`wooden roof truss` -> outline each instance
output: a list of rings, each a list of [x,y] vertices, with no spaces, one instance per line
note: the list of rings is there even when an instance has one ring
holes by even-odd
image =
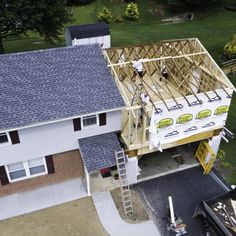
[[[199,94],[206,96],[209,102],[213,102],[222,99],[217,90],[221,89],[230,97],[226,89],[233,86],[215,63],[198,39],[182,39],[180,40],[173,40],[163,41],[156,43],[131,46],[117,47],[103,50],[105,59],[111,71],[127,107],[122,116],[123,123],[122,128],[123,138],[128,146],[136,144],[134,148],[140,148],[137,144],[144,145],[148,140],[147,136],[150,119],[153,107],[158,114],[163,111],[155,106],[158,102],[162,102],[168,111],[175,109],[181,109],[182,105],[178,103],[178,98],[184,98],[187,103],[190,107],[203,103]],[[137,57],[142,58],[143,62],[144,76],[141,78],[133,67],[133,62]],[[143,106],[140,96],[142,93],[146,93],[150,99],[149,105],[144,107]],[[168,74],[168,80],[163,75],[164,69]],[[196,71],[200,73],[200,78],[196,76]],[[174,101],[169,105],[168,100]],[[139,129],[141,123],[143,129]]]
[[[199,44],[197,39],[185,39],[183,40],[177,40],[163,41],[158,43],[148,44],[137,46],[127,46],[120,48],[111,48],[105,50],[107,61],[109,58],[108,66],[112,68],[117,74],[117,79],[121,81],[121,85],[125,88],[126,93],[131,94],[130,102],[130,106],[136,105],[140,104],[140,93],[145,92],[149,95],[151,103],[155,103],[157,100],[161,101],[167,106],[165,102],[167,98],[162,96],[159,91],[161,89],[174,100],[176,104],[175,109],[181,108],[176,100],[179,96],[183,97],[190,106],[202,103],[197,93],[204,93],[210,101],[221,99],[216,90],[221,88],[227,93],[226,89],[227,85],[224,81],[223,75],[218,73],[215,69],[206,50]],[[137,73],[138,83],[133,82],[134,74],[134,70],[132,66],[132,61],[138,57],[144,59],[143,67],[146,74],[145,74],[144,78],[140,78]],[[199,83],[192,72],[196,69],[200,70],[203,77]],[[165,67],[171,79],[166,80],[162,75],[163,69]],[[187,95],[193,95],[197,102],[190,102]],[[213,91],[215,95],[214,97],[210,97],[206,92]],[[166,82],[164,83],[160,83],[160,79]],[[170,111],[173,107],[166,107]],[[138,84],[142,84],[139,88]],[[191,76],[192,80],[189,79]]]

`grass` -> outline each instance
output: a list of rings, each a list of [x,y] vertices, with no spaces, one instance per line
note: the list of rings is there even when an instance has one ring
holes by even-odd
[[[74,7],[71,7],[70,10],[73,16],[73,21],[66,25],[66,26],[71,25],[86,24],[93,23],[97,21],[96,13],[97,9],[97,2],[95,1],[91,3],[91,4]]]
[[[112,36],[112,40],[113,46],[146,42],[157,41],[164,39],[185,38],[198,37],[203,44],[217,62],[220,62],[219,58],[222,53],[223,47],[225,42],[229,41],[235,31],[236,25],[235,16],[236,18],[236,13],[222,10],[217,10],[212,12],[208,15],[196,20],[192,22],[187,22],[176,24],[167,25],[161,24],[142,25],[135,27],[123,27],[122,30],[119,28],[111,28]]]
[[[198,37],[206,48],[217,62],[221,62],[219,58],[222,53],[223,47],[226,42],[229,41],[235,31],[236,25],[235,16],[236,18],[236,13],[222,9],[212,11],[208,14],[199,15],[193,22],[187,22],[176,24],[161,24],[160,17],[153,13],[159,6],[155,0],[137,0],[140,11],[140,18],[138,21],[132,22],[125,19],[122,23],[113,23],[110,25],[112,41],[112,46],[115,46],[131,44],[137,44],[145,42],[160,41],[158,40],[167,39],[193,37]],[[93,23],[97,21],[97,15],[104,5],[112,10],[114,18],[118,15],[124,14],[125,6],[120,4],[119,1],[102,0],[98,0],[88,5],[80,6],[71,8],[74,20],[65,26],[72,25]],[[29,32],[29,37],[22,35],[17,40],[10,38],[4,41],[5,49],[7,53],[14,52],[25,51],[43,48],[65,46],[63,31],[58,40],[54,45],[46,44],[37,34]],[[166,13],[169,17],[171,13],[167,11]]]
[[[67,235],[78,236],[92,235],[101,236],[106,236],[107,234],[101,224],[91,197],[86,197],[78,200],[72,201],[45,209],[31,213],[27,214],[4,220],[0,222],[1,236],[11,236],[15,235],[20,236],[43,236],[47,235],[54,236],[63,236]]]
[[[224,160],[230,163],[231,174],[227,177],[227,181],[232,184],[236,184],[236,147],[236,138],[234,138],[228,143],[222,141],[221,145],[221,149],[223,149],[224,150],[226,154],[226,159]],[[236,94],[234,94],[233,97],[227,121],[226,127],[232,132],[236,135]],[[231,81],[234,85],[236,88],[236,76],[231,75],[229,77]]]

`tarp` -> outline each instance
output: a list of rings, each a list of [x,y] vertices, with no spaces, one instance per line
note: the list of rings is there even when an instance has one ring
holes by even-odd
[[[188,96],[188,101],[190,101],[189,105],[183,97],[177,100],[179,108],[176,110],[176,103],[172,100],[166,101],[166,105],[162,102],[156,104],[156,109],[153,108],[149,131],[149,148],[151,149],[154,147],[161,151],[161,145],[167,143],[174,142],[181,139],[186,138],[199,133],[208,131],[213,130],[224,127],[227,117],[231,99],[222,89],[218,89],[217,93],[221,99],[218,98],[214,92],[208,92],[208,97],[204,94],[198,94],[197,96],[199,100],[193,95]],[[233,90],[231,89],[227,89],[228,94],[232,94]],[[210,97],[213,100],[209,100]]]

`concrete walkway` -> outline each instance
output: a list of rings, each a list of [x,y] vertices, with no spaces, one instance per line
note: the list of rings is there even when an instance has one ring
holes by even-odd
[[[75,179],[69,180],[62,183],[48,185],[43,187],[38,188],[34,190],[14,194],[2,197],[0,197],[0,220],[6,219],[12,217],[39,210],[45,208],[77,199],[88,196],[85,190],[82,182],[80,178]]]
[[[113,200],[111,196],[110,192],[100,192],[102,193],[97,193],[93,195],[92,196],[98,215],[103,226],[109,235],[114,236],[126,236],[130,235],[141,236],[160,236],[160,235],[153,221],[150,220],[142,223],[136,224],[129,224],[122,220],[120,216]]]
[[[18,193],[2,197],[0,197],[0,220],[2,220],[16,216],[32,212],[56,205],[88,196],[85,190],[82,182],[80,178],[75,179],[69,180],[61,183],[49,185],[25,192]],[[92,196],[96,209],[102,225],[109,235],[114,236],[128,236],[126,235],[145,236],[147,235],[152,236],[158,236],[160,235],[153,221],[148,221],[143,223],[135,224],[129,224],[122,220],[120,216],[113,200],[111,196],[110,192],[101,192],[93,195]]]

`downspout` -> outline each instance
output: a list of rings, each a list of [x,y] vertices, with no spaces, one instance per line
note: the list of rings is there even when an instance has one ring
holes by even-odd
[[[84,166],[84,167],[86,178],[87,192],[88,196],[91,196],[90,181],[90,179],[89,174],[85,165]]]

